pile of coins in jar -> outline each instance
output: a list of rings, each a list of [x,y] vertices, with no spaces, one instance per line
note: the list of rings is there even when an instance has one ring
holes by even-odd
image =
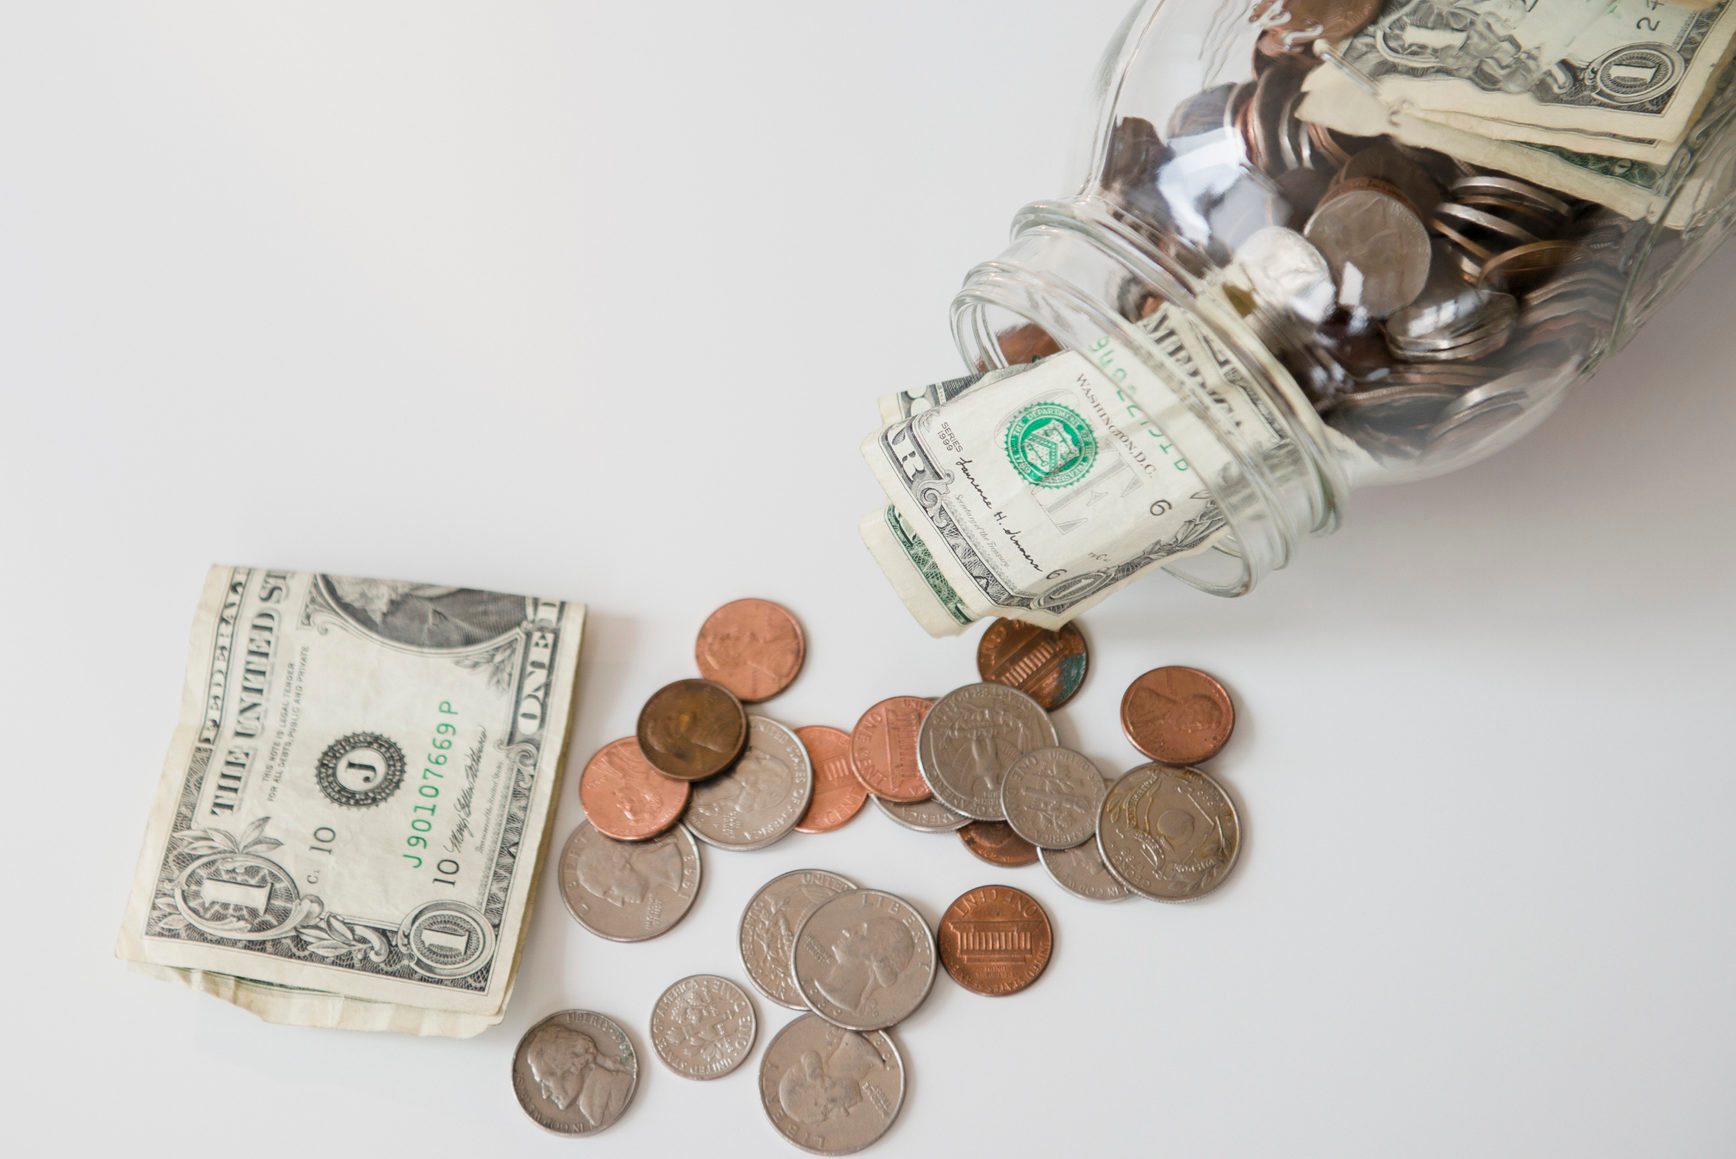
[[[774,602],[744,598],[708,617],[695,648],[700,674],[654,692],[639,716],[636,735],[608,743],[587,762],[578,786],[586,816],[565,844],[558,867],[560,890],[574,919],[600,937],[625,943],[657,937],[683,919],[699,891],[703,847],[742,851],[763,848],[791,832],[824,833],[850,822],[870,800],[891,821],[922,833],[952,835],[974,856],[1002,869],[1041,863],[1064,890],[1089,900],[1191,901],[1221,884],[1236,860],[1241,837],[1237,810],[1220,782],[1194,766],[1218,754],[1232,734],[1236,711],[1224,686],[1197,668],[1158,667],[1131,682],[1119,711],[1125,736],[1149,761],[1111,782],[1084,755],[1060,746],[1049,714],[1076,694],[1089,667],[1085,638],[1075,625],[1055,632],[1004,619],[983,633],[977,655],[980,680],[939,697],[893,696],[870,706],[850,732],[827,726],[791,728],[745,708],[787,688],[803,665],[806,639],[795,617]],[[970,889],[947,906],[935,931],[911,902],[824,869],[780,874],[757,891],[741,916],[737,950],[748,980],[768,1001],[802,1012],[770,1039],[758,1067],[761,1105],[776,1130],[796,1146],[826,1155],[866,1148],[889,1129],[905,1099],[905,1060],[889,1032],[922,1006],[939,968],[966,990],[996,998],[1023,991],[1043,974],[1053,950],[1053,930],[1044,907],[1023,890],[997,883]],[[627,1110],[637,1084],[638,1056],[624,1027],[599,1012],[565,1009],[526,1032],[513,1059],[513,1087],[526,1114],[552,1132],[582,1136],[610,1126]],[[743,987],[723,976],[702,973],[673,982],[649,1013],[649,1040],[663,1064],[682,1077],[705,1080],[727,1074],[749,1058],[758,1033],[754,1003]]]
[[[1162,128],[1134,115],[1114,126],[1103,175],[1105,192],[1160,255],[1196,285],[1227,286],[1235,309],[1286,368],[1328,425],[1383,461],[1410,461],[1467,447],[1520,416],[1528,400],[1608,342],[1626,280],[1619,268],[1631,222],[1609,209],[1434,151],[1383,138],[1353,137],[1299,117],[1305,77],[1324,63],[1315,45],[1351,36],[1376,17],[1382,4],[1360,0],[1346,4],[1287,4],[1288,19],[1262,32],[1253,58],[1253,81],[1218,85],[1180,101]],[[1003,357],[1014,364],[1056,352],[1058,345],[1029,323],[999,334]],[[1129,320],[1144,321],[1164,305],[1147,283],[1135,277],[1124,285],[1118,308]],[[1177,197],[1210,222],[1210,237],[1194,237],[1177,219]]]

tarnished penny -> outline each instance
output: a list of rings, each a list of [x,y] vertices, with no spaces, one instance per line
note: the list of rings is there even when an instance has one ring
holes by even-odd
[[[801,670],[805,655],[805,637],[798,620],[783,606],[762,599],[748,598],[729,602],[712,613],[701,627],[694,654],[700,674],[730,690],[740,701],[751,703],[766,700],[787,688]]]
[[[667,830],[679,820],[689,801],[690,784],[661,774],[646,760],[637,740],[631,737],[615,740],[598,751],[585,766],[579,781],[579,796],[588,819],[596,829],[607,836],[624,841],[646,840]]]
[[[651,1041],[657,1054],[672,1071],[684,1077],[700,1080],[715,1079],[735,1069],[750,1053],[758,1027],[752,1003],[745,991],[732,981],[715,975],[694,975],[679,980],[664,991],[653,1008],[650,1024]]]
[[[730,766],[742,752],[748,737],[747,715],[739,700],[726,688],[709,680],[683,679],[662,687],[646,702],[638,718],[636,736],[644,756],[659,772],[689,782],[715,775]]]
[[[1022,867],[1035,863],[1038,859],[1037,847],[1017,835],[1005,821],[972,821],[958,830],[961,841],[970,852],[981,860],[999,867]]]
[[[1219,886],[1237,859],[1240,842],[1240,817],[1224,788],[1198,769],[1170,767],[1153,763],[1129,771],[1108,790],[1099,819],[1098,846],[1108,870],[1133,891],[1156,901],[1190,901]]]
[[[1195,765],[1217,754],[1229,740],[1235,724],[1234,706],[1225,688],[1212,676],[1191,667],[1167,666],[1146,672],[1130,684],[1121,701],[1120,716],[1124,733],[1135,748],[1152,759],[1170,765]]]
[[[1001,885],[988,885],[972,889],[953,901],[941,918],[937,937],[941,963],[949,975],[964,988],[987,996],[1008,996],[1028,987],[1044,972],[1053,950],[1053,931],[1046,911],[1034,898],[1018,889]]]
[[[624,1031],[613,1019],[590,1011],[566,1010],[547,1016],[524,1034],[515,1052],[512,1067],[513,1091],[526,1114],[541,1127],[559,1135],[580,1136],[599,1132],[616,1122],[631,1104],[638,1076],[637,1054]]]
[[[918,765],[917,742],[921,726],[933,702],[923,697],[897,696],[878,702],[861,717],[851,735],[851,759],[855,774],[870,793],[893,802],[912,803],[928,799],[932,795]]]
[[[800,833],[823,833],[837,829],[854,818],[863,806],[868,796],[867,788],[855,774],[850,755],[851,735],[843,731],[827,726],[804,726],[794,731],[808,751],[813,770],[813,793],[807,811],[794,827]]]
[[[1053,710],[1070,700],[1082,684],[1088,665],[1088,652],[1084,636],[1074,624],[1066,624],[1058,631],[1004,618],[995,620],[980,637],[977,653],[977,668],[983,680],[1009,685],[1027,694],[1046,710]]]

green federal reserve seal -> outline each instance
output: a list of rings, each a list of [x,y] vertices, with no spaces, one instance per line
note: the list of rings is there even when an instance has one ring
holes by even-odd
[[[1012,465],[1022,478],[1037,486],[1058,488],[1072,485],[1088,474],[1098,454],[1098,445],[1092,430],[1081,415],[1069,407],[1054,402],[1039,402],[1026,406],[1011,418],[1005,434],[1005,450]]]

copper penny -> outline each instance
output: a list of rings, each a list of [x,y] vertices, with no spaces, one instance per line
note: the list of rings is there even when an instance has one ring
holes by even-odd
[[[996,866],[1010,868],[1032,865],[1039,859],[1036,846],[1017,835],[1005,821],[973,821],[958,830],[960,838],[967,849],[979,859]]]
[[[617,840],[633,841],[646,840],[665,832],[679,820],[687,805],[691,792],[689,784],[658,772],[645,757],[637,738],[627,737],[607,744],[588,761],[580,777],[578,791],[586,816],[598,831]]]
[[[1128,688],[1121,701],[1120,716],[1125,735],[1136,749],[1157,762],[1173,765],[1192,765],[1209,759],[1225,746],[1233,730],[1236,715],[1229,694],[1215,678],[1192,667],[1170,666],[1151,670],[1136,679]]]
[[[685,781],[701,780],[725,770],[740,756],[748,735],[748,720],[740,701],[724,687],[706,680],[684,679],[662,687],[647,701],[638,718],[636,736],[643,754],[657,771]]]
[[[1258,20],[1275,7],[1279,10],[1270,25],[1309,39],[1322,38],[1332,43],[1350,37],[1372,22],[1380,13],[1385,0],[1281,0],[1263,0],[1253,9],[1252,18]]]
[[[1004,618],[995,620],[981,636],[977,652],[977,667],[983,680],[1009,685],[1029,695],[1045,710],[1054,710],[1072,698],[1083,682],[1089,661],[1085,639],[1076,625],[1068,624],[1056,631]]]
[[[927,799],[932,795],[920,772],[917,746],[920,727],[933,702],[923,697],[897,696],[876,703],[860,718],[851,736],[851,759],[855,774],[868,791],[886,800],[899,803],[916,803]]]
[[[1033,897],[1018,889],[998,884],[974,888],[954,900],[941,917],[937,938],[941,964],[959,985],[976,993],[993,997],[1010,995],[1030,986],[1044,972],[1053,950],[1053,930],[1046,911]]]
[[[866,787],[855,774],[851,758],[851,734],[829,726],[805,726],[794,731],[809,753],[814,779],[813,793],[807,811],[794,827],[800,833],[823,833],[837,829],[854,818],[864,805],[868,795]]]
[[[729,602],[712,613],[701,627],[694,651],[700,675],[728,689],[741,701],[751,703],[766,700],[787,688],[799,673],[805,657],[805,639],[800,624],[790,612],[778,604],[763,599],[747,598]]]

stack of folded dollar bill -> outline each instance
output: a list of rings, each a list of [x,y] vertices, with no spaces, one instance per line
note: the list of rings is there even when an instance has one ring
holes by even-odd
[[[432,585],[222,566],[208,577],[194,624],[181,716],[164,768],[117,949],[138,970],[183,982],[274,1022],[466,1037],[500,1021],[510,992],[563,759],[584,610],[572,602]]]

